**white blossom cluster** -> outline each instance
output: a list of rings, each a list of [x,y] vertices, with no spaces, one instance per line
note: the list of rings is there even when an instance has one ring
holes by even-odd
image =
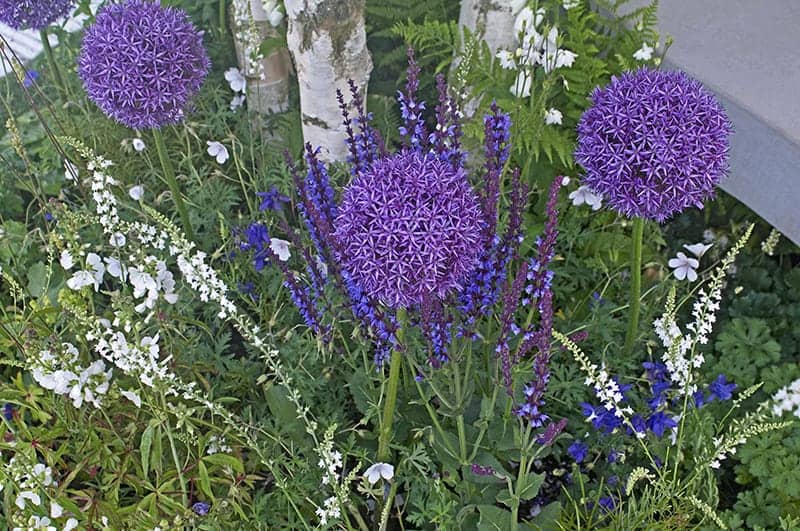
[[[107,392],[109,388],[112,370],[107,370],[103,360],[97,359],[86,368],[81,365],[79,359],[79,352],[75,346],[67,342],[61,344],[61,349],[54,352],[50,350],[42,350],[32,362],[30,368],[34,380],[42,387],[60,395],[67,395],[75,408],[80,408],[84,402],[89,403],[98,408],[102,406],[102,398]]]
[[[800,379],[798,379],[778,390],[772,397],[773,402],[772,411],[776,416],[780,416],[786,412],[791,412],[795,417],[800,417]]]
[[[618,384],[605,368],[600,368],[589,359],[573,341],[559,332],[553,331],[554,335],[573,355],[586,377],[584,384],[593,388],[596,395],[602,406],[609,411],[613,411],[615,416],[623,418],[627,415],[632,415],[634,410],[629,406],[620,407],[624,399],[623,395]],[[591,416],[586,420],[590,421],[595,418]]]
[[[224,436],[214,434],[209,437],[206,449],[206,454],[211,455],[219,453],[232,453],[232,448],[228,445]]]
[[[263,62],[264,57],[260,50],[263,38],[254,18],[251,0],[233,0],[233,15],[235,27],[235,38],[241,44],[246,63],[245,68],[245,75],[265,80],[265,72]],[[274,0],[262,0],[261,5],[256,7],[263,9],[266,19],[273,28],[279,26],[284,18],[284,14],[282,2]]]
[[[716,321],[716,313],[719,309],[725,278],[734,262],[735,258],[752,233],[753,225],[750,225],[743,236],[739,240],[728,252],[719,265],[711,274],[711,278],[706,288],[701,288],[693,305],[692,314],[694,320],[686,325],[687,333],[682,332],[675,319],[675,293],[674,288],[669,295],[665,313],[653,323],[655,331],[665,349],[662,359],[673,382],[677,384],[678,394],[693,394],[698,388],[693,382],[693,370],[702,366],[705,360],[703,354],[698,351],[698,345],[707,345],[709,336]],[[701,255],[709,247],[698,244],[698,251]]]
[[[341,516],[341,506],[337,496],[331,496],[324,501],[322,507],[318,507],[315,511],[320,520],[320,526],[327,526],[330,520],[338,520]]]
[[[5,477],[12,481],[16,489],[16,495],[14,499],[14,504],[19,511],[41,510],[46,502],[46,489],[56,489],[58,483],[53,479],[52,470],[49,466],[37,462],[32,465],[25,457],[13,456],[5,466],[2,472]],[[53,520],[60,518],[64,515],[64,508],[55,501],[51,499],[49,513],[44,515],[31,514],[27,517],[15,514],[7,508],[6,515],[13,522],[17,524],[11,531],[44,530],[57,531]],[[78,520],[70,516],[63,524],[62,531],[71,531],[78,527]],[[4,489],[4,484],[0,481],[0,491]]]
[[[509,50],[500,50],[495,54],[503,69],[520,70],[514,83],[509,89],[514,96],[521,97],[530,97],[533,77],[533,70],[538,64],[542,67],[546,75],[559,68],[572,66],[577,56],[574,52],[558,47],[559,32],[556,26],[550,27],[545,34],[538,32],[546,14],[544,8],[539,8],[535,13],[529,6],[520,10],[516,16],[514,27],[515,33],[518,37],[519,46],[513,51]],[[547,124],[558,123],[560,119],[558,111],[554,109],[549,109],[546,115]]]
[[[343,465],[342,458],[342,454],[338,451],[332,449],[332,441],[325,441],[321,446],[321,455],[318,466],[325,471],[322,478],[322,484],[325,485],[338,482],[340,478],[340,471]]]

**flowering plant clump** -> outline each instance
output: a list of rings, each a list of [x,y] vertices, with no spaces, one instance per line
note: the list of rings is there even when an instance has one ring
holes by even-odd
[[[70,14],[75,4],[74,0],[0,0],[0,22],[5,24],[15,29],[41,29]]]
[[[127,127],[139,129],[156,128],[180,122],[192,98],[200,88],[209,70],[210,63],[203,45],[201,33],[196,29],[182,10],[143,0],[128,0],[122,4],[111,4],[101,10],[94,23],[85,34],[78,62],[78,71],[89,97],[104,113]]]
[[[583,183],[605,200],[616,211],[629,217],[640,217],[662,222],[691,206],[702,207],[703,202],[713,197],[715,188],[726,174],[728,167],[729,136],[733,128],[724,109],[716,97],[699,82],[682,72],[641,69],[614,77],[608,87],[595,89],[592,95],[592,105],[584,114],[578,126],[578,144],[575,154],[576,161],[587,171]]]

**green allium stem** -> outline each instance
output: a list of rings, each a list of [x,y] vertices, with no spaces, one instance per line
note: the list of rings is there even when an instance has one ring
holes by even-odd
[[[53,77],[61,93],[63,99],[67,99],[67,92],[66,85],[57,62],[56,62],[54,53],[49,43],[48,34],[46,28],[42,28],[40,31],[40,37],[47,60],[53,73]]]
[[[178,211],[187,239],[190,241],[194,240],[194,235],[188,214],[180,192],[174,170],[168,157],[166,147],[161,132],[157,129],[153,129],[153,135],[162,169],[174,203]]]
[[[386,462],[390,456],[389,444],[391,438],[394,415],[396,404],[398,387],[401,370],[403,354],[399,347],[392,350],[387,394],[382,416],[377,457],[379,462]],[[404,337],[404,329],[406,318],[406,309],[400,308],[397,312],[398,329],[396,333],[396,338],[399,346],[402,344]]]
[[[642,243],[644,227],[644,219],[638,217],[633,219],[633,227],[631,265],[631,288],[629,310],[629,322],[623,352],[624,356],[627,357],[632,353],[634,342],[636,338],[638,330],[640,307],[641,277],[642,259]]]

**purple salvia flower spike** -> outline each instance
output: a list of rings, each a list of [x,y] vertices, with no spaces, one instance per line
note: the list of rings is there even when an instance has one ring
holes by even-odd
[[[406,93],[398,91],[398,101],[400,105],[401,116],[404,123],[399,129],[401,137],[406,137],[405,148],[422,152],[425,148],[428,136],[424,123],[422,113],[425,109],[425,102],[416,102],[420,69],[414,59],[413,49],[408,48],[408,59],[409,63],[407,74]]]

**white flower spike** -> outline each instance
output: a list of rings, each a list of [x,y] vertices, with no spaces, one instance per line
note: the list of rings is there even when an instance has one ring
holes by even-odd
[[[669,260],[668,264],[670,268],[673,268],[675,278],[679,280],[687,279],[690,282],[696,281],[698,277],[696,270],[699,266],[699,261],[696,259],[687,257],[683,252],[678,252],[677,257]]]
[[[214,141],[207,141],[208,148],[207,151],[208,155],[215,157],[218,164],[224,164],[229,158],[229,154],[227,149],[222,143]]]
[[[382,478],[387,481],[391,481],[394,476],[394,466],[388,463],[378,462],[369,467],[365,472],[364,475],[372,486]]]

